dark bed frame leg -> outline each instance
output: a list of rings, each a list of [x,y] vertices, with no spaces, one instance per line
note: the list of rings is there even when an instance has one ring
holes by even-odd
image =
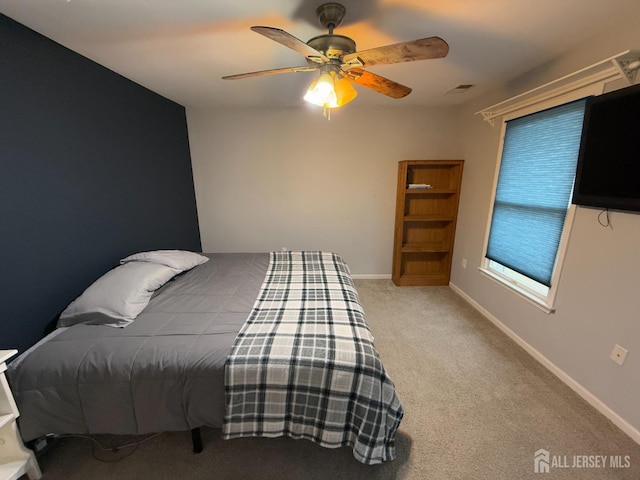
[[[193,453],[201,453],[203,449],[200,428],[195,428],[191,430],[191,432],[193,449]]]

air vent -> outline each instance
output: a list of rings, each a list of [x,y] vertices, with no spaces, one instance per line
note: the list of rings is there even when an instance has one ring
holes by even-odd
[[[458,94],[463,93],[475,86],[474,84],[461,84],[445,92],[448,94]]]

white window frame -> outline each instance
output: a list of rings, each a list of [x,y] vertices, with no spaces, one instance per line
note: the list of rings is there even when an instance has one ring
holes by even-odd
[[[603,93],[605,85],[604,81],[573,90],[568,93],[557,95],[550,99],[546,95],[544,100],[537,101],[531,100],[526,107],[513,111],[502,117],[502,125],[492,192],[483,250],[484,254],[479,270],[489,278],[513,292],[528,302],[549,314],[555,312],[555,303],[557,291],[575,214],[576,206],[569,204],[551,279],[551,285],[546,294],[529,282],[540,284],[491,260],[486,257],[499,175],[504,144],[507,122],[517,118],[571,102],[592,95],[599,95]]]

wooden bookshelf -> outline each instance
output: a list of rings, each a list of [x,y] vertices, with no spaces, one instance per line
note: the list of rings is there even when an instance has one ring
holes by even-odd
[[[399,162],[393,259],[392,281],[397,285],[445,285],[449,283],[463,165],[463,160],[405,160]],[[428,188],[409,188],[409,184],[428,185]]]

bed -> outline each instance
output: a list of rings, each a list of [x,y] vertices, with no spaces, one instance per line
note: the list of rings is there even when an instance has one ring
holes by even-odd
[[[192,430],[205,426],[221,428],[224,439],[250,436],[306,438],[328,448],[351,446],[355,458],[364,464],[375,464],[395,459],[395,436],[404,412],[391,379],[387,376],[375,347],[346,264],[337,254],[321,252],[276,252],[268,253],[204,254],[202,262],[170,277],[162,286],[149,288],[149,298],[133,319],[113,321],[109,314],[76,316],[70,326],[61,326],[10,364],[8,375],[20,413],[20,430],[26,442],[47,434],[138,434]],[[145,257],[124,264],[148,268]]]

